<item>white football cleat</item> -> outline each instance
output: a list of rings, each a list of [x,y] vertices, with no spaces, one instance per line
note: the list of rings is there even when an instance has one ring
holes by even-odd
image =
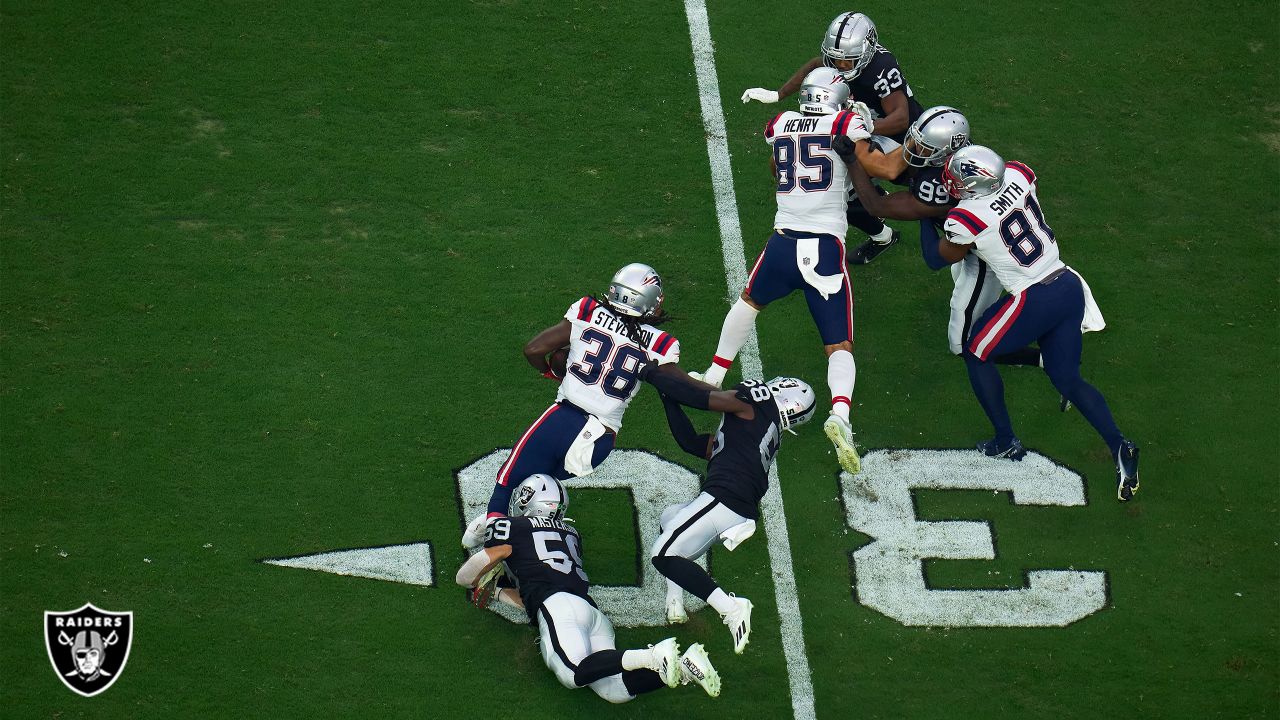
[[[723,621],[730,631],[733,637],[735,654],[742,654],[749,641],[749,637],[751,630],[751,613],[754,605],[747,599],[734,597],[736,608],[724,616]]]
[[[836,450],[838,460],[842,468],[851,474],[857,474],[860,470],[860,458],[853,443],[850,423],[837,415],[831,414],[824,424],[824,432],[832,442]]]
[[[688,620],[688,615],[682,598],[668,598],[666,601],[666,615],[668,624],[685,624]]]
[[[680,659],[680,666],[682,678],[682,684],[693,682],[701,686],[708,695],[714,698],[719,696],[721,685],[720,676],[711,663],[703,645],[699,643],[692,644]]]
[[[680,649],[676,639],[671,637],[649,647],[652,654],[652,663],[649,667],[660,675],[663,682],[670,688],[678,687],[681,681]]]

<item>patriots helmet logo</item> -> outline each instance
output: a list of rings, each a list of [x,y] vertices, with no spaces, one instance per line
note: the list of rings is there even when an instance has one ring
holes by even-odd
[[[958,168],[962,180],[974,177],[980,177],[993,178],[996,176],[988,170],[971,161],[963,161]]]

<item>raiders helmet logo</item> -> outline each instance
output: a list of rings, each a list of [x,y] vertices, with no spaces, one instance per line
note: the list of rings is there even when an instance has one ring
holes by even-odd
[[[45,611],[44,616],[45,641],[49,658],[56,674],[69,689],[85,697],[92,697],[105,691],[118,679],[127,662],[131,646],[133,613],[105,611],[87,603],[77,610],[62,612]]]

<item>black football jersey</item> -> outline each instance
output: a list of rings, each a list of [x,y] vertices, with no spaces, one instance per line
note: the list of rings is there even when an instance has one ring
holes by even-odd
[[[734,387],[735,394],[739,399],[752,405],[755,410],[753,420],[744,420],[731,413],[724,414],[712,444],[712,456],[709,462],[703,490],[743,517],[754,519],[758,516],[758,504],[768,488],[768,470],[773,461],[781,442],[781,423],[778,409],[770,391],[764,384],[753,381],[745,381]]]
[[[576,529],[560,521],[536,517],[497,518],[487,525],[485,547],[511,545],[511,555],[504,561],[508,574],[515,582],[531,621],[547,598],[558,592],[567,592],[592,601],[588,593],[589,581],[582,564],[580,539]]]
[[[943,187],[942,179],[943,167],[925,167],[923,168],[912,168],[909,173],[908,186],[913,196],[921,202],[931,207],[952,207],[958,202],[948,194]]]
[[[879,118],[887,115],[881,101],[893,92],[900,90],[905,92],[908,102],[909,122],[913,122],[923,113],[923,107],[914,97],[913,92],[905,78],[894,55],[881,45],[872,61],[854,78],[848,80],[852,100],[864,102]],[[905,136],[905,128],[901,132],[889,136],[901,143]]]

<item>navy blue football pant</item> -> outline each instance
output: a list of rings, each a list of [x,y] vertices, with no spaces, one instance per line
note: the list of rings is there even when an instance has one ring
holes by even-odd
[[[565,457],[587,423],[588,413],[566,401],[560,401],[549,407],[524,433],[499,471],[488,507],[488,514],[507,515],[509,507],[510,497],[516,486],[531,475],[541,473],[563,480],[573,476],[565,467]],[[614,448],[615,435],[611,430],[594,440],[592,467],[598,467]]]
[[[994,428],[997,440],[1003,445],[1015,437],[1005,403],[1003,383],[994,362],[995,357],[1034,342],[1039,343],[1045,371],[1056,389],[1076,406],[1108,445],[1114,457],[1123,438],[1101,393],[1081,377],[1079,369],[1082,351],[1081,323],[1085,309],[1083,288],[1079,276],[1065,267],[1054,276],[1019,293],[1007,296],[987,310],[977,322],[964,354],[973,390]]]
[[[797,290],[802,290],[824,346],[853,341],[853,305],[852,292],[845,264],[845,251],[843,242],[833,235],[786,230],[775,230],[755,264],[745,291],[754,303],[762,307]],[[797,237],[802,238],[818,238],[818,258],[816,272],[822,276],[844,275],[840,291],[825,297],[803,278],[797,260]]]

